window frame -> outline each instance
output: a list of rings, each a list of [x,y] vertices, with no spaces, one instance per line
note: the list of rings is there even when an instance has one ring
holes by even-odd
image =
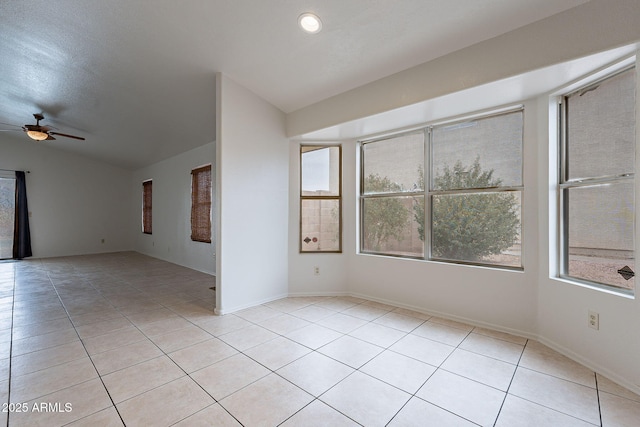
[[[197,242],[206,243],[210,244],[212,240],[212,170],[212,164],[208,164],[192,169],[191,172],[191,214],[190,218],[191,232],[191,240]],[[208,237],[204,237],[200,234],[198,225],[201,213],[202,212],[200,208],[202,205],[209,206],[204,208],[209,211],[206,220],[208,224],[206,228],[208,232]],[[208,172],[209,178],[209,191],[207,192],[200,190],[198,183],[198,174],[205,172]],[[208,193],[208,201],[202,202],[198,200],[198,195]],[[197,220],[194,222],[194,217]]]
[[[343,252],[343,219],[342,217],[343,203],[342,197],[343,193],[343,173],[342,169],[343,163],[342,144],[308,143],[299,144],[299,219],[298,242],[300,254],[320,254],[324,253],[328,254],[332,253],[334,254]],[[303,250],[302,242],[303,218],[303,202],[309,200],[338,200],[338,250]],[[321,196],[317,195],[311,196],[307,195],[303,195],[303,174],[302,165],[303,167],[302,157],[305,147],[316,147],[320,149],[329,148],[338,148],[338,195],[327,195]]]
[[[579,86],[559,95],[557,103],[558,112],[557,141],[558,158],[557,173],[557,219],[558,223],[557,242],[557,277],[572,283],[615,294],[634,297],[636,285],[634,281],[634,289],[628,289],[618,286],[594,281],[572,276],[568,273],[569,263],[569,218],[570,203],[565,194],[571,189],[576,189],[630,182],[634,183],[634,198],[636,193],[635,172],[612,175],[573,178],[569,178],[569,165],[568,146],[569,138],[568,123],[569,111],[567,99],[577,94],[587,92],[604,82],[631,70],[635,70],[635,79],[638,80],[638,71],[634,60],[633,63],[619,67],[596,79],[590,80]],[[637,157],[637,113],[636,111],[635,136],[635,154]],[[634,229],[636,224],[637,210],[637,200],[634,199]],[[636,257],[636,245],[634,242],[634,269],[637,270]],[[635,107],[637,111],[638,102],[636,93]]]
[[[152,188],[153,180],[149,179],[142,182],[143,187],[142,198],[142,230],[143,234],[152,235],[152,228],[153,220],[152,222],[153,210],[153,192]],[[147,201],[147,191],[149,196]]]
[[[387,133],[382,136],[358,141],[360,154],[359,187],[359,253],[365,255],[376,255],[399,258],[494,268],[503,270],[524,271],[524,247],[525,233],[523,222],[525,195],[524,170],[524,150],[525,116],[524,105],[519,104],[499,109],[471,114],[459,119],[439,121],[416,128],[394,133]],[[470,188],[450,190],[434,190],[432,173],[433,143],[433,130],[438,127],[449,126],[508,114],[520,112],[523,117],[521,130],[522,136],[520,148],[521,164],[521,180],[520,185],[515,185],[484,188]],[[433,219],[433,196],[455,194],[474,194],[488,193],[497,193],[516,192],[520,193],[520,239],[521,245],[520,266],[515,266],[493,263],[476,262],[435,257],[432,253]],[[400,197],[398,196],[423,197],[424,221],[424,248],[422,256],[410,256],[378,251],[364,250],[364,201],[367,199],[385,197]],[[365,172],[364,168],[365,158],[364,146],[368,144],[386,140],[420,132],[424,132],[424,158],[423,162],[424,188],[419,191],[409,191],[366,194],[364,190],[364,184]]]

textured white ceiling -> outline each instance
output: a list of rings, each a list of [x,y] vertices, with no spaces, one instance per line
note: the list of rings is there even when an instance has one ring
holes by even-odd
[[[47,123],[61,131],[87,137],[84,142],[61,138],[48,144],[129,168],[145,166],[215,140],[215,72],[223,72],[285,112],[289,112],[581,4],[587,0],[185,0],[1,0],[0,5],[0,122],[21,125],[33,122],[32,113],[43,112]],[[322,33],[307,35],[297,28],[297,17],[308,10],[316,13],[324,20]],[[26,135],[2,131],[0,138],[24,141]]]

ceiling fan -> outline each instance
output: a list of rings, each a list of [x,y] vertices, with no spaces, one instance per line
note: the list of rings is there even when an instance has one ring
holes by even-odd
[[[55,140],[54,135],[59,136],[81,140],[85,140],[85,138],[68,134],[52,131],[50,127],[41,125],[40,125],[39,121],[44,119],[44,115],[37,113],[33,115],[36,120],[36,124],[27,124],[22,126],[22,130],[32,139],[37,141],[48,140]]]

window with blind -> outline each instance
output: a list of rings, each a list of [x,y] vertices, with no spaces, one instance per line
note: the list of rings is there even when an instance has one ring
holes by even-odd
[[[211,165],[200,167],[191,171],[192,179],[192,195],[191,218],[191,240],[200,242],[211,243]]]
[[[142,230],[144,234],[152,234],[152,180],[148,180],[143,182],[143,189],[142,212]]]

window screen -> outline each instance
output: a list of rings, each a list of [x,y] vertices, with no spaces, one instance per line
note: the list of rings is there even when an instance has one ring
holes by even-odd
[[[574,280],[612,289],[624,293],[633,293],[635,286],[635,250],[634,230],[635,212],[635,102],[636,74],[633,67],[564,96],[561,107],[561,152],[559,193],[561,226],[560,247],[560,276]]]

